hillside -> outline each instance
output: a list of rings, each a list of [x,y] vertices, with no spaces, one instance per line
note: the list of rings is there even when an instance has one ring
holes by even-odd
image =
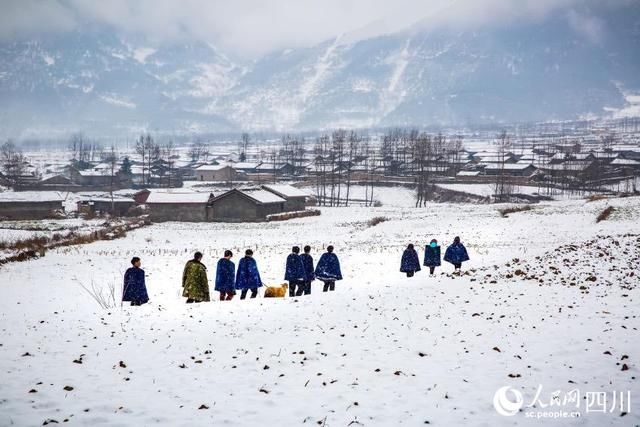
[[[528,22],[516,20],[485,27],[434,27],[431,21],[391,34],[367,38],[347,34],[311,47],[277,51],[255,60],[244,60],[204,42],[155,43],[142,37],[124,36],[107,27],[83,28],[74,32],[0,44],[0,124],[7,136],[64,135],[79,129],[99,135],[133,135],[145,129],[171,133],[192,133],[249,130],[298,130],[342,127],[455,125],[564,120],[632,113],[640,87],[638,53],[640,49],[640,8],[632,1],[625,6],[556,14]]]

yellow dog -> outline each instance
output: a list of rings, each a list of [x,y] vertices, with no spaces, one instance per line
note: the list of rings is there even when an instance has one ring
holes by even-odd
[[[265,290],[264,297],[267,298],[284,298],[287,292],[288,288],[288,284],[284,283],[279,286],[267,286]]]

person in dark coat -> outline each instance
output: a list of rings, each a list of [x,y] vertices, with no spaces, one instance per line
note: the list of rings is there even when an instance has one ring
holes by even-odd
[[[217,264],[215,286],[215,290],[220,292],[220,301],[231,300],[235,294],[235,265],[231,260],[233,255],[231,250],[226,250],[224,253],[224,257],[219,260]]]
[[[419,259],[417,252],[414,248],[414,244],[409,244],[407,248],[403,253],[401,260],[401,264],[400,271],[406,273],[407,277],[413,277],[416,272],[421,270]]]
[[[297,296],[301,296],[304,291],[304,283],[306,276],[304,266],[299,254],[300,249],[297,245],[292,248],[292,253],[288,255],[286,262],[285,273],[285,280],[289,281],[289,297]]]
[[[315,270],[315,275],[317,279],[324,282],[323,292],[331,291],[335,291],[335,282],[338,280],[342,280],[342,276],[338,257],[333,253],[334,247],[330,245],[327,248],[327,252],[323,254],[319,260]]]
[[[245,255],[239,262],[236,277],[236,282],[235,286],[236,290],[241,290],[241,299],[245,299],[248,290],[251,290],[251,298],[255,298],[258,292],[258,288],[262,286],[262,283],[256,261],[252,258],[253,251],[249,249],[245,250]]]
[[[432,239],[429,245],[425,247],[424,266],[429,266],[430,275],[433,275],[436,267],[441,265],[441,249],[438,244],[436,239]]]
[[[186,303],[197,303],[210,301],[210,294],[207,275],[207,267],[201,262],[203,255],[201,252],[196,252],[193,259],[187,262],[183,271],[182,283],[183,291],[182,296],[187,298]]]
[[[462,262],[468,261],[469,257],[467,251],[465,247],[460,241],[460,237],[455,237],[454,241],[446,250],[444,258],[444,261],[448,262],[454,265],[454,271],[460,271]]]
[[[144,270],[140,268],[141,264],[141,261],[139,257],[133,257],[131,261],[132,266],[126,270],[124,277],[123,294],[122,301],[129,301],[131,306],[139,306],[148,302],[149,300],[145,282],[145,274]]]
[[[305,273],[304,294],[307,295],[311,294],[311,284],[313,280],[315,280],[313,257],[310,255],[311,247],[307,245],[304,248],[304,254],[300,255],[304,267]]]

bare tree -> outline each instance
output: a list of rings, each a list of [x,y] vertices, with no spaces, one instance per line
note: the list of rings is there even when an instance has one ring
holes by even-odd
[[[497,201],[501,202],[507,200],[512,193],[512,186],[510,178],[505,169],[506,159],[511,146],[511,140],[506,131],[502,131],[497,137],[495,144],[497,149],[498,159],[498,168],[494,185],[494,193]]]
[[[111,209],[112,213],[115,212],[115,206],[113,193],[115,184],[115,177],[118,167],[118,163],[119,157],[114,145],[112,145],[109,152],[104,156],[104,160],[108,163],[109,167],[110,177],[110,181],[109,190],[111,202]]]
[[[331,158],[332,162],[331,183],[331,199],[330,206],[339,206],[341,201],[341,192],[344,164],[344,157],[346,137],[346,131],[342,129],[338,129],[332,133],[332,141]]]
[[[348,138],[347,148],[346,169],[345,167],[346,179],[346,189],[345,206],[349,205],[350,192],[352,172],[355,160],[359,150],[359,146],[361,142],[361,138],[356,131],[351,131]]]
[[[416,207],[421,207],[425,205],[428,199],[429,194],[430,176],[433,166],[433,159],[434,143],[432,137],[426,133],[422,133],[413,140],[412,155],[414,159],[413,163],[416,165],[416,187],[417,191],[416,198]]]
[[[464,148],[463,139],[463,135],[456,135],[452,140],[451,148],[452,148],[453,172],[454,177],[461,169],[461,155]]]
[[[25,171],[26,159],[21,150],[17,148],[15,144],[10,139],[0,147],[0,156],[2,163],[2,168],[7,176],[16,184],[19,184],[20,179]]]
[[[208,150],[207,146],[204,142],[197,141],[190,145],[188,154],[192,161],[193,162],[197,162],[207,154]]]
[[[239,160],[242,162],[246,161],[247,157],[248,150],[250,143],[251,139],[249,133],[245,132],[241,134],[241,140],[239,145]]]
[[[175,167],[174,169],[176,149],[174,144],[172,140],[170,140],[162,146],[161,151],[161,158],[166,159],[167,165],[167,187],[171,187],[172,183],[171,181],[175,173]]]
[[[369,139],[365,138],[361,144],[364,160],[365,186],[365,206],[372,206],[373,204],[374,187],[375,183],[373,178],[374,176],[376,166],[375,155],[374,151],[371,146]]]
[[[141,157],[142,169],[142,185],[144,186],[146,183],[145,174],[146,176],[145,171],[146,159],[147,151],[145,147],[145,139],[143,135],[142,134],[136,142],[136,146],[135,148],[137,155],[138,153]]]
[[[314,148],[314,165],[316,177],[316,195],[319,205],[326,205],[327,189],[327,172],[328,164],[329,142],[329,136],[325,134],[317,138]]]

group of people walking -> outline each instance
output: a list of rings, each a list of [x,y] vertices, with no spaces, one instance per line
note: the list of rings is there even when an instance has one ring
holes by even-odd
[[[338,256],[334,252],[334,246],[328,246],[326,252],[321,256],[314,270],[312,255],[310,255],[311,246],[304,246],[304,254],[300,254],[300,247],[294,246],[291,253],[287,257],[285,269],[285,275],[284,279],[289,282],[289,297],[307,295],[311,294],[311,283],[316,279],[323,281],[323,292],[331,291],[335,291],[335,281],[342,280],[342,276]]]
[[[452,244],[448,246],[445,252],[444,261],[451,263],[454,267],[454,272],[460,272],[462,263],[469,260],[469,256],[465,247],[461,242],[459,237],[456,236]],[[404,273],[409,277],[413,277],[415,273],[421,270],[421,266],[418,254],[413,244],[409,244],[403,253],[401,260],[400,272]],[[424,262],[423,265],[429,267],[430,275],[434,275],[435,268],[441,266],[441,249],[436,239],[433,239],[425,248]]]
[[[286,260],[284,280],[288,281],[289,297],[311,295],[311,284],[316,279],[323,282],[323,292],[334,291],[336,281],[343,280],[339,260],[332,246],[328,246],[315,267],[310,246],[306,245],[300,255],[300,247],[294,246]],[[232,300],[239,290],[242,301],[250,291],[250,298],[255,298],[258,294],[258,289],[264,285],[251,249],[247,249],[238,264],[237,270],[232,260],[233,254],[231,250],[226,250],[223,257],[217,262],[215,285],[214,290],[218,292],[220,301]],[[186,263],[182,277],[182,296],[186,298],[187,303],[207,302],[211,300],[206,266],[202,263],[203,253],[196,252],[193,258]],[[141,267],[140,257],[134,257],[131,261],[132,267],[127,270],[124,276],[123,301],[131,302],[131,305],[139,305],[147,303],[149,299],[145,283],[145,274]],[[469,260],[468,252],[459,237],[455,237],[453,243],[447,247],[443,260],[454,265],[454,272],[460,272],[462,263]],[[400,271],[411,277],[422,268],[418,254],[413,244],[409,244],[402,255]],[[435,268],[441,266],[441,249],[435,238],[425,248],[424,261],[423,265],[429,267],[430,276],[434,274]]]
[[[335,291],[335,282],[342,279],[339,260],[332,246],[328,246],[326,251],[320,258],[315,268],[310,246],[305,246],[303,255],[298,246],[294,246],[286,261],[284,280],[289,282],[289,296],[310,295],[312,282],[317,279],[324,283],[323,292]],[[250,298],[255,298],[258,294],[258,289],[264,285],[251,249],[247,249],[243,258],[239,261],[237,271],[234,262],[230,260],[233,256],[232,250],[227,250],[217,264],[214,290],[219,292],[219,300],[224,301],[231,300],[236,295],[236,291],[240,291],[240,299],[245,299],[250,290]],[[211,300],[206,266],[202,263],[203,253],[196,252],[193,258],[187,262],[184,268],[182,278],[182,296],[186,298],[187,303],[207,302]],[[145,274],[141,267],[140,258],[134,257],[131,261],[132,267],[125,272],[123,294],[123,301],[131,302],[131,305],[140,305],[149,301],[145,283]]]

